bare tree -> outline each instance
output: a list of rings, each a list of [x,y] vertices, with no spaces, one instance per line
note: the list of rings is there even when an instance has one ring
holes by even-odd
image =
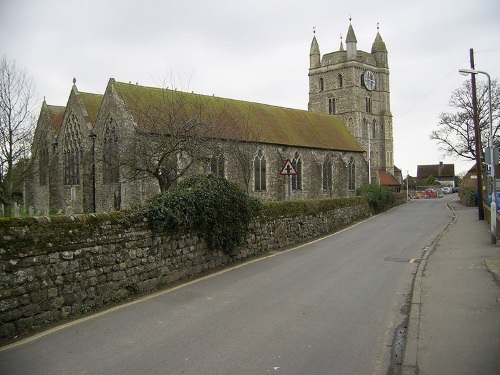
[[[233,139],[229,143],[229,151],[237,166],[236,173],[244,191],[249,194],[252,188],[251,184],[253,168],[253,161],[258,149],[258,143],[261,138],[261,131],[251,119],[251,113],[249,108],[245,118],[241,118],[241,116],[234,117],[235,121],[231,138]]]
[[[131,90],[126,99],[136,126],[120,140],[125,146],[120,148],[119,162],[121,166],[122,179],[130,181],[151,177],[157,179],[161,193],[174,186],[177,180],[183,176],[195,165],[203,165],[212,154],[214,146],[213,140],[219,137],[224,133],[226,126],[225,107],[215,98],[166,89],[157,89],[149,88],[148,91],[138,92]]]
[[[13,202],[13,192],[15,188],[20,186],[29,173],[29,165],[30,147],[35,124],[33,115],[34,95],[34,85],[32,79],[23,71],[17,69],[15,62],[9,62],[5,56],[0,61],[0,201],[5,207],[5,216],[10,216]]]
[[[438,129],[431,133],[430,138],[438,142],[439,149],[447,155],[466,158],[467,159],[475,160],[476,156],[475,143],[475,135],[473,119],[473,111],[471,81],[467,80],[460,88],[453,91],[448,104],[456,110],[453,112],[444,112],[439,115]],[[477,97],[479,124],[481,134],[482,150],[487,146],[489,137],[489,119],[488,86],[486,82],[481,81],[477,83]],[[500,88],[496,80],[491,82],[491,90],[493,129],[493,141],[494,147],[498,147],[500,141],[498,133],[500,125]]]

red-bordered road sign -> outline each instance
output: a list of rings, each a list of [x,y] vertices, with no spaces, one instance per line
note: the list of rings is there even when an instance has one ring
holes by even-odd
[[[287,159],[284,164],[279,174],[279,175],[284,176],[297,175],[298,173],[291,161],[288,159]]]

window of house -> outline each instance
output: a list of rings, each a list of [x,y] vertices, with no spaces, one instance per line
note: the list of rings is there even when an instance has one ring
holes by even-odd
[[[329,98],[329,114],[336,114],[336,99],[334,98]]]
[[[80,128],[77,117],[74,113],[71,113],[65,127],[65,131],[64,142],[65,142],[63,154],[64,174],[64,181],[65,185],[78,185],[80,182],[80,171],[81,149],[81,137]]]
[[[371,97],[366,97],[365,104],[365,109],[367,113],[371,113],[372,111],[372,106]]]
[[[354,158],[352,157],[350,157],[348,167],[348,190],[355,190],[355,167]]]
[[[322,171],[322,179],[323,191],[331,191],[332,189],[332,182],[333,178],[332,173],[332,163],[330,158],[327,158],[323,164]]]
[[[255,191],[266,191],[266,160],[263,152],[260,148],[254,158],[254,179],[255,183],[254,188]]]
[[[297,174],[292,176],[292,190],[302,190],[302,163],[301,158],[298,153],[295,153],[295,155],[293,159],[292,158],[292,163],[296,170]]]
[[[107,121],[105,126],[103,144],[103,183],[108,184],[119,183],[119,158],[118,137],[116,129],[116,123],[113,118],[109,117]]]
[[[343,87],[343,78],[341,74],[338,74],[338,87],[341,88]]]

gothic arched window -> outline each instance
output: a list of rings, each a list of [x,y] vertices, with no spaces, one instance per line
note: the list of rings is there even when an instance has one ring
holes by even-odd
[[[373,120],[372,125],[372,132],[371,137],[374,138],[376,137],[376,120]]]
[[[292,190],[302,190],[302,163],[301,158],[298,153],[295,153],[294,157],[292,161],[292,165],[294,166],[297,173],[297,174],[292,176]]]
[[[323,91],[324,89],[324,79],[322,78],[319,79],[320,91]]]
[[[104,131],[103,148],[103,184],[110,184],[119,182],[119,158],[118,137],[116,129],[116,123],[112,117],[109,117],[106,123]]]
[[[263,152],[260,148],[254,158],[254,182],[255,180],[254,189],[256,191],[266,191],[266,160]]]
[[[350,157],[348,167],[348,190],[355,190],[355,165],[354,158],[352,157]]]
[[[343,78],[341,74],[338,74],[338,87],[341,88],[343,87]]]
[[[222,177],[225,177],[225,159],[222,153],[220,151],[214,155],[210,158],[209,165],[209,171],[210,173],[218,175]]]
[[[336,114],[336,99],[334,98],[330,98],[328,99],[329,103],[329,114]]]
[[[71,113],[65,127],[64,136],[64,149],[63,153],[64,169],[64,185],[78,185],[80,182],[80,170],[81,148],[81,137],[80,128],[77,117],[74,113]]]
[[[367,138],[368,134],[367,120],[365,119],[363,119],[362,124],[362,138]]]

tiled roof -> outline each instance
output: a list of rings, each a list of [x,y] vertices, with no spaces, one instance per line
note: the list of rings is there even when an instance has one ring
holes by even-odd
[[[134,115],[133,109],[141,108],[142,113],[148,111],[152,114],[166,101],[177,103],[177,112],[170,115],[175,115],[179,118],[189,118],[188,112],[196,107],[203,106],[210,109],[212,113],[218,113],[216,121],[224,128],[218,136],[222,138],[273,144],[356,152],[365,152],[349,132],[340,117],[301,110],[292,109],[250,102],[241,101],[211,96],[174,91],[160,88],[154,88],[118,82],[113,82],[114,88],[131,112]],[[155,132],[162,129],[148,129],[146,125],[141,122],[138,116],[134,117],[141,130]]]
[[[438,164],[434,165],[417,165],[417,178],[421,179],[424,178],[428,178],[429,176],[438,177],[449,177],[451,178],[455,176],[454,168],[454,164]]]
[[[394,176],[384,170],[380,169],[377,170],[379,176],[380,184],[380,185],[387,186],[397,186],[401,185],[395,178]]]

